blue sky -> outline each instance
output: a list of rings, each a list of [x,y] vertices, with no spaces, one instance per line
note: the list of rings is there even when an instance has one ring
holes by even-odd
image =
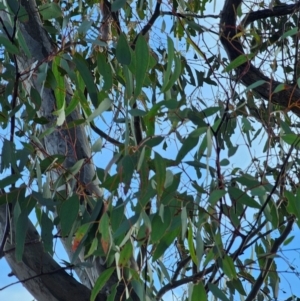
[[[0,291],[0,299],[14,301],[20,300],[25,301],[30,301],[33,299],[23,286],[18,284]],[[286,289],[287,294],[280,293],[280,300],[284,299],[284,297],[288,297],[290,292],[300,296],[300,280],[295,275],[283,273],[281,276],[282,280],[281,289]],[[245,167],[251,163],[251,158],[248,150],[246,146],[243,146],[244,142],[241,136],[236,135],[236,143],[241,145],[235,157],[235,161],[234,162],[236,166]],[[11,272],[4,259],[0,259],[0,288],[15,281],[15,277],[6,277]],[[296,270],[300,270],[300,267],[296,266],[298,261],[300,266],[300,253],[295,251],[288,251],[284,254],[288,257],[289,262],[295,263]],[[300,238],[299,229],[295,229],[293,234],[297,236],[292,243],[284,249],[294,249],[298,247],[297,242]],[[164,156],[172,157],[175,158],[177,149],[175,145],[172,152],[169,148],[167,153],[160,149],[159,152]],[[262,155],[262,145],[256,145],[253,151],[258,158]],[[204,95],[209,95],[209,97],[213,97],[212,91],[209,87],[205,86],[201,92]],[[286,271],[287,268],[285,260],[280,260],[279,270]],[[105,156],[105,152],[109,157],[112,153],[108,150],[103,149],[103,153],[99,154],[98,156]],[[62,249],[59,245],[56,251],[60,256],[64,257]],[[166,300],[172,300],[172,295],[171,291],[165,299]],[[196,175],[191,167],[188,172],[193,176]],[[215,13],[212,11],[213,3],[208,10],[208,13]],[[222,7],[218,2],[217,10]],[[97,156],[95,159],[96,162],[101,162],[101,160],[96,160]],[[182,290],[177,290],[178,295]]]

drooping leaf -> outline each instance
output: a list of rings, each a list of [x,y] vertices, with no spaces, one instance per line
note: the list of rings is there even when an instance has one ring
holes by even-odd
[[[204,287],[202,282],[200,282],[198,283],[193,285],[192,295],[191,297],[191,301],[199,301],[199,300],[203,301],[207,301],[207,294]]]
[[[94,111],[92,111],[94,112],[85,119],[89,122],[93,121],[96,117],[99,117],[102,113],[106,111],[111,107],[112,103],[112,102],[109,98],[105,98],[100,104]]]
[[[62,236],[67,236],[69,233],[72,227],[74,222],[78,216],[79,210],[79,201],[78,196],[74,194],[63,202],[58,213],[60,220],[60,221]]]
[[[113,80],[112,74],[112,70],[110,65],[107,61],[106,63],[106,56],[102,53],[98,53],[97,58],[97,64],[99,73],[103,76],[104,84],[102,85],[102,89],[104,90],[108,90],[112,88]]]
[[[226,191],[222,190],[215,190],[211,192],[208,199],[208,203],[210,203],[212,207],[213,206],[226,194]]]
[[[222,259],[222,268],[225,274],[230,280],[235,279],[237,275],[236,272],[235,267],[233,261],[231,257],[225,254],[223,258]]]
[[[181,60],[180,56],[176,55],[175,55],[174,59],[174,63],[175,65],[174,70],[170,78],[166,79],[162,87],[162,92],[168,91],[174,84],[178,79],[180,75],[182,70],[181,67]]]
[[[224,301],[230,301],[223,292],[223,291],[218,288],[218,286],[214,285],[216,284],[208,283],[208,287],[209,289],[216,298],[221,300]]]
[[[119,266],[124,267],[128,265],[129,261],[132,256],[133,250],[132,244],[129,240],[124,246],[121,251],[120,253],[119,262]]]
[[[226,67],[224,70],[225,72],[229,72],[244,64],[245,63],[249,62],[255,55],[254,53],[251,53],[247,55],[245,54],[243,54],[239,56],[231,62]]]
[[[110,278],[113,273],[115,270],[115,268],[113,267],[111,268],[109,268],[102,272],[101,274],[96,281],[96,282],[92,290],[91,295],[90,301],[94,301],[96,298],[98,294]]]
[[[86,236],[88,232],[91,227],[91,223],[87,223],[82,225],[76,230],[75,236],[72,243],[72,249],[74,252],[71,262],[72,263],[76,262],[77,259],[84,245],[85,244],[83,244],[86,238]]]
[[[173,41],[169,36],[167,42],[168,46],[168,50],[167,55],[168,55],[167,62],[167,68],[164,74],[164,81],[162,89],[168,84],[168,81],[170,77],[172,68],[172,64],[174,59],[174,45]]]
[[[189,223],[188,230],[188,247],[190,255],[192,259],[192,260],[197,267],[199,263],[199,260],[196,255],[193,239],[193,232],[191,223]]]
[[[98,93],[97,88],[94,82],[94,79],[89,68],[86,63],[85,59],[78,53],[76,53],[73,58],[74,64],[75,62],[76,67],[80,74],[85,84],[93,105],[97,108],[99,104],[98,101]]]
[[[116,56],[119,63],[125,65],[129,65],[131,61],[131,53],[130,48],[128,44],[126,35],[123,32],[119,37],[119,38],[116,49]]]
[[[198,144],[199,139],[198,137],[188,136],[184,141],[182,146],[179,151],[176,158],[176,162],[181,162],[182,160],[187,154],[190,151]]]
[[[170,226],[172,219],[171,212],[169,208],[167,206],[164,210],[163,214],[163,218],[157,214],[155,214],[152,221],[152,225],[151,242],[154,243],[158,242],[165,234],[167,230]]]
[[[155,167],[155,175],[156,185],[157,195],[160,196],[162,195],[164,188],[165,181],[166,177],[166,166],[164,158],[163,158],[157,153],[155,153],[154,163]]]
[[[61,73],[59,67],[60,69],[60,61],[61,61],[59,56],[56,56],[53,61],[52,64],[52,71],[55,78],[56,84],[56,86],[54,90],[55,98],[56,100],[57,110],[64,109],[65,105],[66,88],[65,87],[65,79],[63,75]]]
[[[149,64],[149,57],[150,57],[148,45],[145,39],[141,34],[136,42],[135,53],[136,64],[135,83],[134,96],[137,97],[141,92],[141,91]]]
[[[124,8],[124,6],[126,2],[126,0],[115,0],[114,2],[113,0],[111,7],[111,11],[114,12],[119,11],[123,6]]]
[[[52,232],[54,228],[53,222],[52,221],[45,212],[42,212],[41,221],[41,237],[45,251],[51,253],[49,254],[53,254],[53,236]]]
[[[285,191],[285,197],[287,198],[288,202],[287,209],[290,213],[295,215],[297,218],[297,222],[299,229],[300,227],[300,209],[299,202],[300,190],[298,187],[297,192],[297,198],[292,192],[288,191]]]
[[[46,3],[41,5],[38,7],[39,11],[42,16],[44,20],[55,19],[63,16],[60,6],[57,3],[53,2],[49,2],[51,3]]]
[[[19,50],[16,45],[15,45],[9,40],[5,37],[4,36],[0,36],[0,45],[3,45],[7,51],[11,53],[12,54],[18,54],[19,52]]]

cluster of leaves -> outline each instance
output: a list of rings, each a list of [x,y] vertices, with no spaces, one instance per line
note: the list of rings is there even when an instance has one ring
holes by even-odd
[[[112,23],[113,42],[109,43],[98,40],[99,19],[92,20],[96,13],[93,1],[84,1],[80,4],[68,2],[37,3],[40,15],[55,44],[52,56],[37,62],[29,69],[23,68],[20,81],[15,78],[19,71],[12,58],[25,54],[31,56],[20,30],[13,41],[4,35],[0,35],[0,43],[6,49],[1,59],[4,92],[0,96],[1,109],[0,118],[2,130],[11,129],[11,118],[18,115],[14,140],[2,137],[0,188],[3,192],[0,198],[0,206],[12,202],[16,245],[16,258],[21,261],[25,244],[26,222],[29,215],[34,209],[41,232],[41,239],[46,251],[53,255],[54,228],[59,227],[58,236],[65,238],[69,247],[73,249],[73,264],[84,248],[85,258],[100,257],[105,259],[107,269],[96,281],[91,297],[93,301],[113,272],[131,286],[142,301],[146,297],[160,299],[167,291],[188,284],[183,300],[207,300],[210,292],[214,297],[225,301],[240,295],[249,300],[257,295],[260,300],[268,299],[272,291],[273,297],[278,298],[280,280],[276,260],[279,248],[292,242],[293,237],[288,237],[295,220],[300,227],[298,175],[298,127],[291,114],[282,112],[276,107],[259,99],[253,90],[263,82],[256,82],[250,87],[241,88],[238,83],[232,83],[227,74],[260,54],[265,55],[270,48],[283,49],[285,43],[293,41],[295,32],[286,28],[274,43],[260,37],[268,30],[275,32],[283,24],[270,17],[269,29],[264,24],[244,34],[255,51],[249,55],[242,55],[231,63],[196,43],[197,36],[210,32],[190,14],[205,15],[207,1],[173,1],[173,12],[180,6],[187,16],[165,13],[161,32],[151,23],[152,29],[160,38],[147,40],[131,23],[147,26],[147,1],[128,2],[119,0],[113,2],[112,11],[120,10],[121,24],[125,29],[120,35]],[[67,154],[49,154],[44,150],[43,141],[50,134],[61,129],[75,129],[81,126],[87,127],[101,135],[91,134],[90,143],[93,158],[81,158],[75,164],[66,167]],[[87,184],[79,181],[77,177],[91,159],[96,163],[96,175],[100,179],[103,195],[94,196],[85,192]],[[56,100],[55,123],[49,122],[46,116],[37,114],[43,103],[43,88],[53,90]],[[11,22],[28,22],[28,15],[21,5],[1,4],[0,9],[11,12]],[[32,86],[28,92],[23,82],[35,76],[42,89]],[[214,99],[203,96],[202,90],[215,92],[219,96]],[[81,118],[76,120],[70,118],[79,107],[82,112]],[[17,88],[18,102],[13,107],[14,92]],[[175,42],[184,40],[186,44],[182,50]],[[169,33],[166,28],[172,17],[174,22]],[[245,152],[251,158],[245,167]],[[283,67],[285,77],[291,71]],[[259,61],[268,64],[266,56]],[[262,155],[255,157],[255,148]],[[116,287],[111,291],[113,299]],[[284,85],[273,92],[284,89]]]

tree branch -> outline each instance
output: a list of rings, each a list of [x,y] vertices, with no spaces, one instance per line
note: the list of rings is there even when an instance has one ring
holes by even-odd
[[[271,266],[275,258],[271,255],[275,255],[280,247],[292,230],[293,225],[295,221],[295,219],[291,219],[293,220],[289,221],[285,229],[280,236],[276,239],[275,240],[273,245],[270,251],[271,257],[267,259],[265,266],[261,271],[261,272],[254,284],[252,288],[245,301],[250,301],[254,300],[257,294],[263,283],[269,272]]]
[[[160,13],[160,9],[162,1],[163,0],[157,0],[157,1],[154,12],[147,24],[146,24],[135,38],[132,44],[132,49],[134,49],[138,38],[140,35],[145,36],[154,24],[157,18],[159,17]]]
[[[249,61],[235,68],[239,80],[240,80],[247,86],[262,80],[263,84],[253,89],[258,94],[263,98],[270,101],[275,104],[291,110],[298,116],[300,116],[300,89],[295,85],[289,85],[285,83],[284,89],[278,92],[274,93],[275,89],[282,83],[274,80],[266,76]],[[242,4],[242,0],[226,0],[222,11],[220,23],[221,42],[231,62],[241,55],[246,55],[238,35],[236,34],[241,32],[241,28],[238,28],[236,24],[236,13],[238,6]],[[299,3],[296,5],[282,5],[278,8],[274,7],[274,13],[270,10],[263,10],[250,13],[247,17],[246,25],[255,20],[276,15],[277,16],[286,15],[294,12],[300,9]]]

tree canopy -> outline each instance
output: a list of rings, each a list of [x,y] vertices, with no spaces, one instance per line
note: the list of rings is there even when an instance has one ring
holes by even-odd
[[[212,298],[223,300],[298,300],[293,287],[288,291],[283,282],[284,274],[299,274],[291,256],[287,254],[300,225],[299,150],[300,83],[299,74],[300,1],[257,1],[227,0],[158,1],[92,0],[70,1],[7,0],[0,3],[0,137],[1,141],[0,190],[0,258],[5,257],[15,276],[37,300],[117,300],[208,300]],[[54,258],[57,240],[61,241],[69,257],[68,261],[58,263]]]

